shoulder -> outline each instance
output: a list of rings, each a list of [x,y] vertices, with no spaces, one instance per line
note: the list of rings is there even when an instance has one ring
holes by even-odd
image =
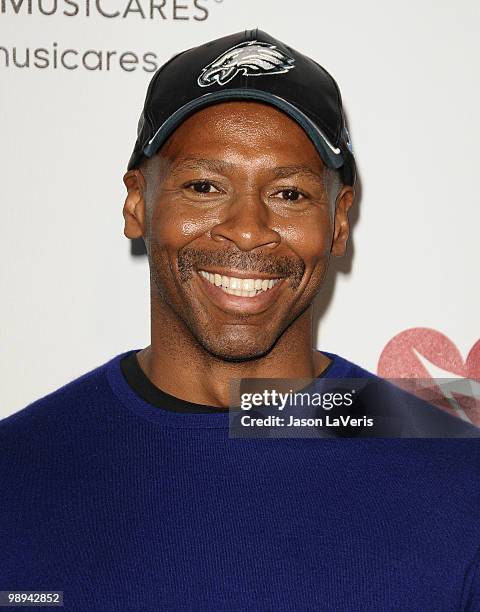
[[[0,488],[7,492],[4,501],[13,499],[20,489],[38,492],[40,497],[42,487],[62,486],[78,477],[94,479],[100,466],[99,457],[108,455],[118,429],[119,420],[126,417],[126,411],[119,411],[117,397],[111,387],[109,372],[121,355],[94,368],[0,421]]]
[[[0,420],[0,445],[3,450],[13,445],[27,442],[31,443],[40,439],[44,442],[52,440],[53,436],[62,436],[69,432],[82,427],[102,405],[111,395],[111,390],[107,380],[106,373],[111,364],[118,360],[122,355],[117,356],[70,381],[57,389],[36,400],[9,416]]]

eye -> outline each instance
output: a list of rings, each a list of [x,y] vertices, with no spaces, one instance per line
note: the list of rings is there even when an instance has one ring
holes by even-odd
[[[194,191],[200,194],[219,193],[219,191],[211,182],[204,180],[199,181],[195,181],[185,184],[184,188]]]
[[[305,195],[295,188],[290,188],[288,189],[284,189],[278,192],[274,195],[280,195],[282,199],[290,201],[296,201],[305,197]]]

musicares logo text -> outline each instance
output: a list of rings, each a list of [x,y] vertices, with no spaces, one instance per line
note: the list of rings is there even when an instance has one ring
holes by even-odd
[[[42,15],[46,16],[61,15],[68,17],[75,17],[79,16],[90,17],[96,16],[110,19],[134,17],[142,19],[179,20],[185,20],[205,21],[209,15],[207,0],[119,0],[61,0],[0,0],[0,13],[11,15]]]
[[[169,21],[173,23],[189,21],[204,22],[209,18],[210,12],[207,7],[209,0],[41,0],[0,0],[0,21],[2,15],[9,17],[23,17],[27,19],[31,16],[41,19],[52,16],[63,18],[74,17],[109,19],[135,18],[139,24],[143,19],[157,23]],[[77,71],[77,70],[109,72],[115,70],[126,72],[132,72],[139,70],[149,73],[156,72],[161,62],[156,53],[150,50],[143,51],[94,48],[84,49],[65,47],[53,42],[34,47],[19,45],[11,46],[0,46],[0,68]],[[210,0],[210,6],[219,4],[224,0]]]

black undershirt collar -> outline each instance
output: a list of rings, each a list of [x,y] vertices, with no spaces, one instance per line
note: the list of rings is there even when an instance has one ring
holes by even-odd
[[[178,398],[163,391],[151,382],[141,368],[137,356],[137,351],[133,351],[122,358],[119,365],[126,380],[131,387],[143,400],[156,407],[173,412],[192,413],[217,413],[228,412],[228,409],[212,406],[194,403]],[[318,377],[323,377],[333,365],[334,361],[332,360],[325,370]]]

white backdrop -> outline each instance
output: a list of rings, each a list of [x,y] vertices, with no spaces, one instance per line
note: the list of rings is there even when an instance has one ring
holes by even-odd
[[[383,372],[402,375],[391,366],[429,357],[422,365],[466,376],[479,369],[480,359],[463,362],[479,337],[478,231],[480,212],[477,180],[480,92],[480,9],[477,0],[384,2],[380,0],[329,2],[322,0],[175,0],[155,0],[152,19],[149,0],[0,0],[0,85],[2,230],[1,235],[1,366],[0,417],[7,415],[121,352],[149,344],[148,264],[145,257],[131,257],[129,241],[123,236],[123,174],[136,137],[136,125],[152,70],[180,50],[232,32],[258,27],[314,58],[332,73],[341,87],[361,181],[349,257],[339,267],[335,284],[333,269],[318,305],[318,347],[341,355],[375,372],[386,344],[399,334]],[[73,70],[60,65],[60,54],[70,48],[64,60]]]

